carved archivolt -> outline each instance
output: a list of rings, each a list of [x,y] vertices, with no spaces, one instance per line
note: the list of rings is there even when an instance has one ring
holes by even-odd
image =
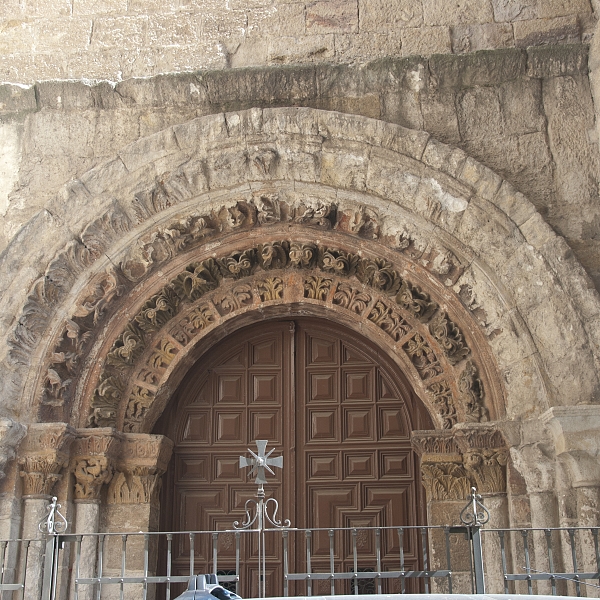
[[[335,230],[363,238],[376,239],[412,259],[416,258],[446,285],[452,285],[463,269],[459,260],[448,249],[421,246],[407,233],[400,236],[383,234],[385,220],[369,207],[346,209],[331,201],[311,200],[304,203],[282,201],[277,193],[258,192],[232,206],[222,206],[204,214],[191,212],[140,237],[107,268],[93,277],[75,300],[51,350],[47,355],[40,380],[41,420],[65,420],[75,399],[75,388],[86,367],[85,359],[102,329],[135,285],[159,266],[219,235],[279,223],[287,223],[326,230]],[[378,318],[399,340],[403,326],[395,307],[400,306],[423,322],[428,322],[438,307],[418,288],[414,287],[385,260],[374,258],[367,261],[336,248],[320,248],[291,241],[264,244],[226,256],[190,265],[159,297],[150,299],[148,305],[136,316],[107,360],[133,364],[144,350],[146,339],[179,312],[179,302],[193,302],[221,285],[223,279],[243,279],[258,269],[271,270],[289,268],[314,269],[318,259],[322,272],[358,278],[361,283],[393,300],[372,306],[372,320]],[[188,177],[176,172],[149,191],[137,194],[133,202],[135,219],[116,203],[101,217],[87,227],[78,240],[72,241],[35,285],[11,339],[11,360],[25,365],[49,323],[53,312],[65,296],[75,278],[102,256],[105,249],[136,226],[171,205],[192,197],[194,190],[181,196]],[[469,350],[450,320],[443,320],[432,331],[450,361],[459,362]],[[235,292],[213,302],[220,315],[229,314],[250,302],[249,289],[242,284]],[[282,296],[282,281],[264,279],[259,295],[264,303]],[[116,395],[120,381],[102,379],[103,396]],[[341,289],[335,303],[353,302],[357,308],[362,299],[344,299]],[[101,419],[109,424],[115,415],[105,414]],[[323,295],[323,289],[313,292]]]
[[[471,353],[459,329],[428,295],[404,276],[387,260],[365,257],[354,252],[313,243],[282,240],[262,244],[190,264],[157,293],[147,300],[114,342],[107,354],[105,364],[92,399],[89,425],[93,427],[114,427],[122,410],[123,430],[133,432],[140,430],[167,370],[174,359],[190,342],[228,316],[266,303],[285,301],[289,289],[291,302],[301,273],[303,299],[348,311],[375,325],[396,343],[397,351],[404,353],[427,391],[444,427],[449,429],[460,419],[475,418],[477,412],[471,408],[475,394],[482,419],[486,414],[483,405],[483,388],[471,361],[459,379],[459,365]],[[461,392],[467,397],[469,403],[463,405]],[[458,385],[464,381],[464,393]]]

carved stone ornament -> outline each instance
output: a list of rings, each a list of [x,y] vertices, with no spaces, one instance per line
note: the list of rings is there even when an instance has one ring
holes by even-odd
[[[478,493],[502,493],[506,492],[506,466],[508,458],[508,450],[504,449],[479,449],[477,450],[469,450],[463,456],[463,462],[473,484],[477,489]]]
[[[399,342],[421,380],[428,383],[427,392],[445,427],[454,426],[458,413],[452,393],[437,381],[447,368],[468,353],[469,349],[458,328],[441,312],[426,326],[439,307],[427,294],[411,283],[389,262],[383,259],[366,257],[343,249],[311,243],[277,240],[190,264],[143,304],[109,349],[91,404],[90,427],[114,427],[121,409],[124,420],[123,431],[138,432],[150,409],[164,373],[180,351],[202,330],[219,325],[220,319],[261,303],[284,301],[288,278],[298,269],[311,269],[303,281],[304,297],[309,300],[330,304],[360,315],[373,323],[395,342]],[[460,390],[467,403],[463,412],[472,420],[487,418],[487,412],[483,404],[482,386],[472,363],[468,362],[463,372]],[[235,213],[227,212],[234,222],[252,217],[252,211],[244,204]]]
[[[103,429],[90,429],[78,430],[78,437],[72,445],[71,450],[72,458],[71,467],[75,480],[75,500],[99,500],[102,485],[109,482],[113,473],[113,468],[112,464],[120,450],[122,436],[113,429],[107,428]]]
[[[436,462],[422,462],[421,467],[423,479],[423,484],[426,490],[428,500],[457,500],[467,498],[470,492],[471,484],[466,470],[460,459],[453,461],[443,460]]]
[[[166,471],[171,455],[173,447],[173,442],[164,436],[144,434],[126,434],[121,445],[121,454],[117,466],[117,470],[109,486],[108,493],[108,502],[114,504],[133,504],[148,503],[153,504],[157,502],[162,474]]]
[[[90,456],[92,457],[80,458],[73,461],[73,472],[75,479],[75,500],[95,500],[99,499],[101,487],[104,483],[108,483],[112,477],[113,471],[110,465],[107,457],[99,456]]]
[[[463,396],[465,411],[465,421],[470,422],[484,422],[489,420],[488,411],[484,404],[484,392],[483,385],[478,376],[477,368],[472,361],[467,361],[465,368],[459,379],[459,389]]]
[[[503,436],[499,431],[488,426],[472,426],[462,425],[451,431],[414,431],[411,438],[412,445],[421,458],[421,467],[424,485],[426,489],[428,500],[443,500],[466,499],[474,485],[479,493],[490,494],[501,494],[506,492],[506,468],[508,453]]]
[[[23,483],[23,495],[29,497],[45,497],[49,496],[55,484],[62,476],[63,468],[68,464],[69,456],[69,448],[76,435],[76,431],[65,423],[39,423],[29,425],[27,434],[19,449],[19,459],[20,473]]]

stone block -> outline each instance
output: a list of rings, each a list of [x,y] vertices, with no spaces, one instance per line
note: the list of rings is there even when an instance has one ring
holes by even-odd
[[[28,54],[35,45],[36,39],[36,22],[26,18],[6,20],[0,24],[0,53],[7,55],[18,53]]]
[[[317,102],[317,107],[325,110],[360,115],[376,119],[381,118],[382,104],[380,97],[375,94],[369,94],[359,97],[325,98]]]
[[[541,216],[540,214],[536,212],[526,221],[519,228],[528,243],[537,249],[541,249],[549,241],[556,235],[552,229]]]
[[[416,212],[446,231],[453,233],[462,222],[465,211],[469,204],[469,199],[444,182],[441,186],[438,179],[422,177],[414,194],[414,204]]]
[[[305,6],[305,2],[297,2],[288,4],[280,4],[276,5],[276,13],[272,18],[273,24],[263,26],[264,33],[275,36],[295,36],[305,34],[306,23]]]
[[[553,159],[555,163],[555,177],[557,192],[557,206],[553,207],[556,216],[561,215],[561,233],[569,238],[580,238],[583,231],[592,222],[599,218],[596,206],[598,194],[598,174],[600,170],[600,156],[598,144],[589,139],[588,133],[594,126],[594,112],[588,77],[571,76],[553,78],[544,81],[543,90],[544,107],[548,121],[548,136]],[[575,204],[581,208],[575,212],[572,208]]]
[[[137,60],[133,66],[136,76],[143,76],[144,69],[153,74],[162,74],[171,71],[190,71],[218,69],[223,69],[229,66],[230,61],[228,51],[222,46],[218,46],[213,42],[201,40],[184,46],[173,46],[154,49],[145,64],[141,60]]]
[[[25,87],[7,84],[0,84],[0,117],[6,116],[15,113],[15,115],[28,113],[37,110],[36,91],[34,87]]]
[[[439,87],[449,87],[460,88],[476,86],[496,86],[506,81],[510,81],[520,77],[525,73],[527,56],[524,51],[513,49],[492,51],[482,51],[458,56],[446,55],[432,56],[429,61],[431,76]]]
[[[499,90],[500,108],[503,124],[503,131],[505,135],[518,135],[544,131],[546,125],[542,101],[541,86],[538,81],[518,80],[504,83]]]
[[[479,25],[458,25],[451,28],[452,46],[453,53],[460,53],[503,48],[508,48],[514,46],[514,38],[511,24],[501,23],[487,23]]]
[[[236,72],[219,70],[197,75],[206,92],[206,97],[212,106],[220,107],[224,110],[238,110],[261,105],[269,105],[276,97],[278,103],[291,105],[304,104],[309,99],[317,98],[318,93],[314,67],[303,67],[280,69],[271,68],[263,69],[244,69]]]
[[[465,184],[472,187],[480,197],[492,201],[500,186],[502,180],[499,176],[473,159],[468,157],[465,161],[458,179]]]
[[[82,83],[74,82],[49,81],[36,84],[37,95],[40,109],[67,110],[88,110],[94,108],[94,100],[91,87]]]
[[[229,56],[230,64],[232,68],[242,68],[263,65],[267,62],[268,46],[269,41],[267,37],[252,37],[244,40]]]
[[[151,136],[145,137],[125,147],[119,152],[119,156],[125,165],[128,171],[134,171],[146,164],[168,155],[178,150],[177,143],[172,129],[167,129]]]
[[[443,171],[455,179],[463,168],[463,164],[466,159],[465,153],[461,150],[447,145],[440,142],[434,138],[430,138],[428,142],[422,157],[422,161],[434,169]]]
[[[32,116],[28,123],[27,134],[24,147],[25,157],[31,159],[31,154],[39,156],[43,155],[45,159],[60,158],[63,162],[68,163],[69,158],[91,157],[93,153],[93,142],[97,116],[95,111],[83,111],[70,115],[67,120],[59,111],[41,111]],[[64,167],[68,170],[67,163]],[[68,179],[67,175],[64,180]]]
[[[373,147],[367,175],[367,189],[380,196],[395,202],[411,211],[414,211],[415,196],[421,181],[421,169],[419,164],[412,160],[391,151]]]
[[[367,62],[392,56],[401,56],[402,40],[400,29],[399,31],[387,33],[351,34],[335,34],[335,48],[336,58],[342,62],[347,62],[362,61]]]
[[[175,46],[179,47],[184,46],[202,37],[202,16],[194,13],[177,13],[173,14],[168,14],[148,15],[146,38],[145,44],[155,47]]]
[[[22,9],[22,4],[21,0],[6,0],[0,4],[0,21],[8,21],[21,18],[25,14]],[[69,8],[67,0],[59,0],[59,4],[62,2],[65,11]]]
[[[21,139],[22,127],[15,124],[0,124],[0,146],[3,150],[0,154],[0,215],[5,215],[8,208],[9,196],[18,180],[21,149]]]
[[[549,19],[537,19],[525,21],[516,21],[513,26],[515,39],[515,46],[519,48],[548,44],[566,43],[573,44],[580,42],[580,31],[576,15]]]
[[[343,33],[356,33],[358,30],[358,0],[317,0],[306,4],[306,34]]]
[[[90,32],[90,50],[98,50],[108,48],[117,48],[121,50],[125,50],[139,48],[145,44],[146,38],[146,31],[148,27],[148,18],[145,16],[139,16],[134,16],[104,17],[94,19],[94,23],[93,32]]]
[[[321,182],[326,185],[345,189],[364,190],[366,183],[366,176],[368,164],[368,155],[365,151],[364,145],[346,141],[324,142],[321,157]]]
[[[518,226],[520,226],[535,214],[536,210],[533,204],[522,194],[514,189],[514,188],[508,181],[503,181],[501,186],[493,201],[499,209],[500,209]]]
[[[508,218],[491,203],[476,198],[471,200],[461,219],[460,225],[456,231],[456,236],[494,270],[501,268],[504,263],[508,262],[513,255],[518,252],[524,240],[520,232]]]
[[[68,48],[70,52],[78,52],[82,51],[88,47],[92,33],[92,23],[91,19],[84,17],[78,18],[70,18],[56,19],[51,21],[43,20],[37,21],[34,26],[36,51],[41,52],[56,52],[57,49]]]
[[[439,140],[448,144],[455,144],[459,143],[461,139],[455,103],[455,94],[453,90],[429,88],[422,92],[420,98],[424,129],[429,132]]]
[[[504,125],[500,108],[500,100],[496,89],[489,87],[477,87],[461,92],[457,97],[457,113],[460,133],[463,140],[481,140],[493,136],[501,136],[504,132]]]
[[[527,50],[528,60],[527,76],[537,78],[546,78],[573,75],[583,75],[587,74],[588,68],[588,46],[579,44],[572,45],[564,44],[566,45],[532,47]]]
[[[270,40],[268,54],[268,62],[276,64],[282,64],[298,62],[316,62],[326,59],[331,59],[334,55],[334,37],[331,33],[324,35],[309,35],[301,37],[288,37],[274,38]]]
[[[570,0],[566,2],[563,0],[547,0],[537,1],[537,18],[550,18],[588,14],[592,12],[592,7],[590,4],[589,0]]]
[[[36,0],[20,0],[22,14],[31,17],[41,17],[45,19],[64,16],[67,17],[72,15],[72,2],[69,0],[46,0],[42,1]]]
[[[141,75],[143,73],[154,73],[153,64],[152,49],[144,49],[141,53],[115,47],[114,48],[90,50],[85,52],[76,52],[66,56],[66,78],[77,79],[79,73],[85,73],[88,79],[107,79],[115,81]]]
[[[536,18],[538,5],[538,0],[492,0],[492,2],[495,22],[511,22],[519,20],[527,20]]]
[[[489,0],[455,0],[444,2],[440,2],[436,0],[423,0],[423,12],[425,25],[429,25],[433,26],[440,25],[452,26],[457,24],[466,23],[491,23],[494,19],[492,5]]]
[[[411,0],[359,0],[360,28],[361,33],[371,32],[386,33],[391,33],[404,28],[413,28],[422,26],[423,22],[423,10],[420,2],[415,2]]]
[[[516,189],[526,194],[528,199],[540,210],[546,210],[554,193],[553,164],[546,136],[542,131],[518,136],[508,136],[488,137],[483,147],[480,139],[466,141],[462,146],[465,151],[472,156],[485,161],[486,166],[507,179],[514,185]]]
[[[126,105],[138,107],[157,107],[178,106],[191,107],[207,103],[205,88],[196,75],[189,73],[178,73],[180,74],[162,75],[149,79],[131,79],[118,83],[115,88],[117,95],[125,100]]]
[[[128,0],[72,0],[72,15],[98,15],[110,13],[124,14],[128,12]]]
[[[434,54],[439,54],[446,53],[451,51],[451,45],[450,32],[447,27],[437,27],[412,28],[406,28],[401,31],[402,45],[402,56],[409,56],[415,55],[419,56],[430,56]]]
[[[569,290],[569,294],[576,302],[576,306],[586,324],[586,328],[590,328],[588,324],[598,318],[598,298],[597,291],[574,254],[573,250],[567,242],[561,236],[553,236],[545,245],[542,251],[564,287]]]
[[[183,150],[190,148],[201,147],[219,140],[223,140],[227,138],[228,134],[224,116],[222,113],[209,116],[201,119],[196,119],[180,125],[174,126],[173,130],[179,147]]]

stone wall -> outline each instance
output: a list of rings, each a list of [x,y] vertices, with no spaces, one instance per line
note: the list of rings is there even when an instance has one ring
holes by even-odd
[[[107,83],[45,82],[27,89],[7,85],[0,87],[0,132],[5,150],[0,167],[0,211],[4,216],[0,238],[2,249],[26,221],[51,203],[62,183],[76,177],[131,142],[191,118],[223,111],[272,106],[307,106],[366,116],[428,132],[439,140],[457,146],[505,178],[530,199],[554,230],[565,238],[594,281],[600,286],[600,204],[598,197],[600,162],[594,132],[594,109],[588,76],[587,45],[558,46],[487,51],[458,56],[437,55],[427,59],[416,57],[376,61],[361,67],[325,65],[242,69],[181,74],[129,80],[112,86]]]
[[[51,79],[108,79],[114,81],[171,72],[246,66],[333,62],[338,63],[363,62],[388,56],[431,55],[437,53],[462,53],[485,49],[518,48],[541,44],[589,42],[595,23],[590,0],[460,0],[453,2],[430,0],[319,0],[311,2],[287,0],[167,0],[163,1],[123,0],[4,0],[0,7],[0,80],[22,83]]]

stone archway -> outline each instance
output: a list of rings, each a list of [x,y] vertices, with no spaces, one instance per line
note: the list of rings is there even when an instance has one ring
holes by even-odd
[[[510,445],[518,457],[525,442],[514,426],[559,405],[592,404],[598,398],[598,299],[562,239],[554,234],[529,202],[496,175],[460,151],[440,143],[423,133],[360,117],[307,109],[284,108],[246,111],[199,118],[137,142],[66,187],[54,213],[41,213],[28,223],[15,246],[6,251],[1,268],[8,269],[14,254],[34,236],[38,253],[19,257],[29,266],[20,280],[5,279],[2,301],[16,316],[2,343],[4,414],[26,422],[49,421],[32,427],[19,453],[24,481],[43,482],[27,490],[47,494],[63,472],[75,472],[83,482],[92,470],[65,468],[72,452],[81,460],[101,456],[121,474],[144,455],[126,440],[146,439],[160,411],[198,351],[247,319],[268,318],[300,303],[309,310],[369,332],[403,368],[440,429],[415,438],[415,444],[446,481],[459,482],[456,487],[430,493],[458,498],[465,485],[479,477],[492,493],[503,494],[505,453],[490,457],[493,473],[481,478],[477,453]],[[150,503],[164,457],[158,445],[150,452],[157,460],[136,475],[140,480],[107,475],[97,486],[80,487],[82,495],[92,497],[110,480],[109,495],[115,502],[142,494]],[[52,453],[35,431],[62,431]],[[290,252],[298,243],[311,249],[307,265]],[[88,440],[110,439],[108,446]]]

